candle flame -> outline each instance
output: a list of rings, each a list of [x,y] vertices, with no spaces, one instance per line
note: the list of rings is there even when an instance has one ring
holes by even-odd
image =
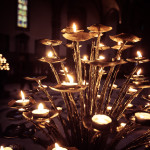
[[[66,66],[64,69],[67,73],[68,71],[67,67]]]
[[[74,22],[73,25],[73,32],[77,32],[76,24]]]
[[[21,89],[21,92],[22,100],[26,99],[25,98],[24,94]]]
[[[48,53],[48,57],[53,57],[53,53],[51,51]]]
[[[60,150],[60,147],[56,142],[55,145],[56,150]]]
[[[67,75],[68,78],[70,83],[73,83],[74,81],[72,76],[68,74]]]
[[[105,44],[101,43],[100,42],[99,47],[103,47],[104,45]]]
[[[137,54],[140,59],[142,56],[141,52],[139,51],[137,51]]]
[[[119,47],[121,44],[121,42],[118,42]]]
[[[88,60],[88,56],[86,55],[84,55],[83,58],[83,60]]]
[[[43,110],[44,107],[42,103],[41,102],[38,106],[38,110]]]
[[[142,71],[141,67],[137,72],[137,75],[140,75]]]
[[[4,150],[3,146],[1,146],[0,150]]]
[[[100,60],[104,60],[106,58],[102,55],[100,55],[99,58]]]
[[[126,123],[120,123],[121,126],[124,127],[126,126]]]

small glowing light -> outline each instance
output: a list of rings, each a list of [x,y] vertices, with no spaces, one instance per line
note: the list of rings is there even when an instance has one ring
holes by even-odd
[[[112,108],[113,107],[109,106],[108,105],[107,110],[111,110]]]
[[[142,58],[142,55],[140,51],[137,51],[138,58]]]
[[[0,150],[4,150],[3,146],[2,145]]]
[[[49,58],[53,57],[53,53],[51,51],[48,53],[48,57],[51,57]]]
[[[100,60],[104,60],[106,58],[102,55],[100,55],[99,58]]]
[[[68,78],[70,83],[73,83],[74,81],[72,76],[68,74],[67,75]]]
[[[119,47],[121,44],[121,42],[118,42]]]
[[[88,60],[88,56],[86,55],[84,55],[83,58],[83,60]]]
[[[22,100],[25,100],[25,97],[23,92],[21,91]]]
[[[137,92],[137,90],[132,88],[131,86],[128,91],[132,93],[135,92]]]
[[[44,107],[42,103],[41,102],[38,106],[38,110],[40,111],[43,110]]]
[[[137,72],[138,77],[141,73],[142,71],[141,67]]]
[[[130,103],[126,106],[129,108],[133,107],[133,104]]]
[[[103,47],[104,45],[105,44],[101,43],[100,42],[99,47]]]
[[[67,73],[68,71],[67,67],[66,66],[64,69]]]
[[[54,150],[68,150],[66,148],[60,147],[56,142],[55,144],[55,148],[51,149]]]
[[[73,23],[73,32],[77,32],[77,28],[75,23]]]
[[[126,123],[120,123],[121,126],[124,127],[126,126]]]

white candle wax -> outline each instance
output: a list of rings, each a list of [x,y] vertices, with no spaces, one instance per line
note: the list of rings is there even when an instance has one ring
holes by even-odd
[[[62,83],[60,84],[62,85],[66,85],[64,86],[71,85],[78,85],[78,83],[65,82],[64,82]]]
[[[40,117],[44,117],[48,115],[49,111],[48,109],[44,109],[43,106],[43,104],[41,102],[38,107],[38,109],[33,110],[32,113],[34,116]]]
[[[54,150],[68,150],[66,148],[60,147],[56,142],[55,144],[55,148],[51,149]]]
[[[0,149],[1,150],[14,150],[10,147],[5,147],[1,146]]]
[[[137,112],[136,114],[135,112],[135,117],[139,120],[143,121],[150,120],[150,113],[144,112]]]
[[[24,106],[29,104],[30,100],[28,99],[19,99],[21,100],[16,100],[16,104],[19,105],[23,105]]]
[[[94,115],[92,118],[92,120],[93,122],[101,125],[105,125],[111,123],[112,121],[112,120],[109,116],[98,114],[99,115]]]
[[[133,103],[132,105],[131,103],[127,105],[127,108],[129,108],[133,107]]]
[[[134,89],[130,87],[128,91],[131,93],[137,92],[137,89]]]

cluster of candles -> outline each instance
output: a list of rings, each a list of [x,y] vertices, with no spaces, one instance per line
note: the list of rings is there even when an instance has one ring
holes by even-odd
[[[0,150],[14,150],[10,147],[6,147],[2,146],[1,145]]]
[[[7,61],[5,57],[4,58],[2,54],[0,54],[0,70],[10,70],[9,66],[9,62],[8,64]]]

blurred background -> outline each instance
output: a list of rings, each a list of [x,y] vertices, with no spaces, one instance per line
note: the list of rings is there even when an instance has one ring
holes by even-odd
[[[87,31],[87,27],[94,24],[99,23],[113,27],[113,30],[103,35],[102,42],[107,45],[112,46],[116,44],[109,39],[109,35],[113,35],[118,34],[123,32],[130,33],[142,38],[142,41],[135,44],[137,45],[129,50],[123,52],[123,57],[126,58],[127,56],[134,57],[136,56],[136,51],[141,49],[143,56],[150,57],[149,49],[150,49],[149,37],[150,31],[150,23],[149,19],[150,9],[150,0],[4,0],[0,2],[0,53],[6,58],[8,63],[9,63],[10,69],[9,71],[0,70],[0,89],[2,93],[3,89],[3,86],[8,83],[19,83],[21,89],[24,88],[25,81],[24,81],[23,77],[28,76],[32,76],[47,75],[50,82],[55,82],[54,78],[49,67],[46,63],[39,62],[38,59],[46,55],[47,51],[50,51],[49,47],[41,44],[40,40],[46,38],[56,40],[58,39],[63,41],[63,45],[55,47],[60,57],[67,57],[67,61],[71,64],[72,60],[72,50],[66,48],[64,44],[69,42],[61,36],[61,30],[67,26],[71,26],[75,22],[78,28]],[[91,41],[87,41],[86,43],[80,43],[83,44],[81,50],[81,55],[90,53],[90,46]],[[143,70],[144,74],[149,76],[150,71],[149,67],[149,63],[146,63]],[[106,57],[114,57],[116,52],[117,51],[109,51],[109,49],[106,53]],[[125,73],[130,71],[130,64],[127,70],[127,68],[122,69]]]

